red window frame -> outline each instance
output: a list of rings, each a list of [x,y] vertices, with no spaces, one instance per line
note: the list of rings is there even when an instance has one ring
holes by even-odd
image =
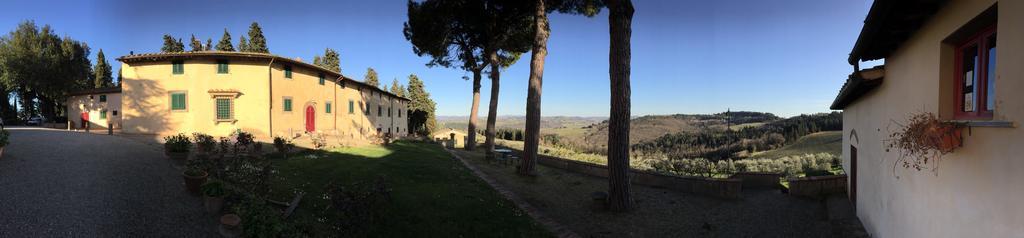
[[[956,45],[954,76],[956,80],[954,86],[956,106],[954,116],[955,119],[965,119],[969,120],[976,119],[992,119],[994,110],[988,110],[987,100],[988,94],[987,90],[988,86],[988,62],[987,39],[996,33],[996,26],[993,25],[985,28],[967,39]],[[963,88],[964,80],[963,64],[964,50],[977,45],[977,54],[978,60],[974,68],[977,75],[976,82],[973,87],[977,93],[974,96],[974,110],[969,112],[963,111],[964,105]]]

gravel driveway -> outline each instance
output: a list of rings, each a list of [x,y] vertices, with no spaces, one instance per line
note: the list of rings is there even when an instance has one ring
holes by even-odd
[[[207,237],[216,235],[216,218],[203,211],[201,199],[186,194],[180,173],[170,166],[159,147],[122,137],[36,128],[8,128],[11,143],[0,159],[0,237]]]

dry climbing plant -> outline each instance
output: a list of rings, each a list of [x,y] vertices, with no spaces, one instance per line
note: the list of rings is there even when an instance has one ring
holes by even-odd
[[[930,169],[934,172],[938,169],[938,160],[944,155],[951,153],[959,146],[960,138],[956,131],[963,127],[958,124],[940,121],[934,114],[926,112],[912,115],[904,124],[893,121],[900,129],[894,131],[889,130],[890,134],[887,140],[887,152],[895,149],[899,155],[893,166],[894,173],[897,166],[919,170]],[[951,146],[946,138],[956,136],[955,140],[956,144]]]

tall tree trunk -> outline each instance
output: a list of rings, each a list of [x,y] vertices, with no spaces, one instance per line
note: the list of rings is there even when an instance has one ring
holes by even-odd
[[[56,109],[55,100],[45,96],[39,95],[39,107],[40,115],[44,118],[45,122],[50,122],[56,118]]]
[[[629,152],[630,113],[631,101],[630,76],[631,48],[630,44],[631,32],[631,22],[634,10],[631,0],[607,0],[609,11],[610,44],[609,59],[609,74],[611,89],[608,147],[609,193],[608,201],[609,209],[613,211],[629,211],[632,207],[632,200],[630,192],[629,165]]]
[[[535,175],[535,170],[540,138],[541,100],[544,62],[547,52],[546,46],[549,35],[548,20],[547,18],[544,0],[536,0],[534,16],[534,26],[536,33],[532,50],[530,69],[530,74],[526,110],[526,119],[524,145],[524,153],[521,164],[517,172],[521,175],[527,175],[531,176]]]
[[[472,99],[471,112],[469,118],[469,122],[467,130],[467,138],[464,143],[465,143],[464,148],[471,151],[476,149],[476,131],[477,127],[479,104],[480,100],[481,76],[481,69],[475,69],[473,72],[473,94]]]
[[[490,74],[491,82],[491,87],[489,107],[486,129],[486,135],[485,144],[486,154],[489,159],[494,157],[496,130],[495,126],[496,122],[500,80],[500,64],[497,51],[488,52],[488,59],[490,63],[491,70]]]
[[[14,108],[10,103],[10,91],[3,90],[3,91],[0,95],[0,118],[8,119],[14,116]]]

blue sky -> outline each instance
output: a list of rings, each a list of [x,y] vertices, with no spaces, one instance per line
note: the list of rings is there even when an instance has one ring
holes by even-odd
[[[632,42],[632,115],[721,112],[727,109],[771,112],[784,116],[826,111],[846,76],[853,70],[845,61],[871,4],[869,0],[706,1],[635,0]],[[462,79],[470,74],[456,69],[426,67],[427,58],[416,57],[401,31],[406,18],[406,0],[380,1],[112,1],[106,0],[58,2],[17,0],[6,4],[0,15],[0,31],[11,31],[23,20],[33,20],[39,25],[49,24],[59,33],[88,43],[96,54],[101,47],[109,60],[131,52],[159,52],[163,34],[170,34],[186,41],[193,34],[202,39],[211,38],[216,44],[227,27],[236,45],[239,36],[245,35],[251,22],[258,21],[262,27],[272,53],[288,57],[299,57],[309,62],[327,46],[340,52],[343,75],[362,80],[368,66],[380,73],[380,80],[389,85],[394,77],[405,85],[409,74],[419,75],[436,102],[438,115],[469,115],[471,83]],[[542,110],[544,116],[607,116],[609,102],[607,13],[592,18],[559,14],[551,15],[551,35],[545,69]],[[530,59],[527,55],[503,72],[498,115],[524,115]],[[485,77],[480,113],[485,116],[490,84]]]

